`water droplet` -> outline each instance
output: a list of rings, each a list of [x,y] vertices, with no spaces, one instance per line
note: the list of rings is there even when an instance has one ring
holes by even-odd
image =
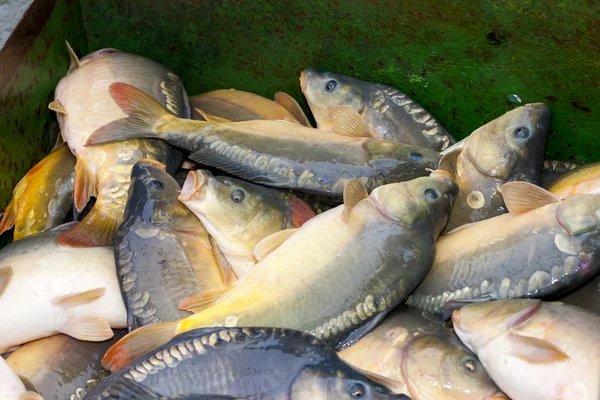
[[[506,97],[508,101],[514,104],[520,104],[522,101],[520,97],[516,94],[510,94],[506,96]]]
[[[427,81],[423,87],[426,88],[428,87],[428,83]]]

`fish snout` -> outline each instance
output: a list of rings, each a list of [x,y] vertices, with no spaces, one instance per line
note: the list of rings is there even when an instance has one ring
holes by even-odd
[[[307,87],[308,81],[311,77],[316,71],[314,68],[309,68],[311,69],[306,69],[302,71],[300,77],[301,89],[303,93],[305,93]]]
[[[187,201],[191,200],[194,195],[203,188],[212,176],[211,172],[200,170],[193,171],[189,171],[186,180],[185,180],[180,194],[177,198],[181,201]]]

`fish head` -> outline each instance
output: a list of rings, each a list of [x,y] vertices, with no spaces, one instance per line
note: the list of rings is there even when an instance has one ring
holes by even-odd
[[[483,174],[495,178],[507,181],[514,180],[537,181],[541,172],[551,120],[551,111],[545,103],[535,103],[516,108],[491,121],[473,132],[466,144],[466,155],[471,163]]]
[[[440,234],[448,219],[452,205],[458,193],[458,185],[450,179],[434,177],[421,177],[406,182],[394,183],[378,187],[372,191],[369,200],[385,217],[408,228],[427,229],[432,231],[436,239]]]
[[[475,355],[466,349],[454,335],[442,337],[434,334],[423,334],[414,337],[403,353],[403,358],[401,368],[406,383],[411,393],[416,392],[420,395],[416,398],[458,400],[494,400],[507,399],[491,379]]]
[[[472,351],[476,353],[483,347],[499,335],[527,320],[535,314],[542,304],[540,300],[532,299],[511,299],[486,302],[473,302],[453,311],[452,318],[453,326],[455,331],[463,343]]]
[[[227,177],[216,177],[208,171],[204,170],[190,171],[182,189],[179,199],[201,219],[209,233],[214,237],[218,244],[231,250],[233,246],[248,251],[252,251],[258,242],[271,234],[286,228],[286,210],[283,201],[277,197],[275,190],[248,183],[243,181]]]
[[[325,365],[323,366],[313,366],[302,369],[295,378],[290,387],[289,398],[300,400],[327,400],[331,399],[342,400],[352,400],[359,399],[363,400],[380,399],[411,400],[404,395],[392,393],[386,386],[376,382],[345,365],[336,368],[333,366]]]
[[[600,226],[600,195],[592,194],[583,194],[570,196],[563,200],[556,211],[557,219],[562,228],[571,236],[577,236],[589,232],[597,231]]]
[[[164,165],[157,161],[149,159],[141,159],[132,167],[131,176],[131,181],[125,213],[125,217],[136,217],[147,223],[161,224],[184,229],[190,214],[177,199],[179,192],[179,186],[173,177],[166,172]]]
[[[302,91],[306,98],[312,113],[319,129],[331,131],[333,127],[333,121],[330,115],[331,110],[340,106],[348,106],[361,114],[367,103],[367,87],[369,83],[347,76],[326,72],[321,72],[315,69],[307,69],[302,71],[300,79]]]

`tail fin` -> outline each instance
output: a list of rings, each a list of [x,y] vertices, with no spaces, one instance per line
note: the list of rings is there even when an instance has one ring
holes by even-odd
[[[131,139],[148,138],[161,139],[160,134],[156,133],[153,128],[156,122],[162,117],[172,114],[167,110],[153,98],[142,91],[130,85],[124,83],[116,82],[109,86],[109,93],[115,102],[129,117],[114,121],[99,128],[91,134],[85,145],[90,145]]]
[[[67,231],[61,233],[56,240],[57,244],[73,247],[85,247],[108,246],[112,246],[115,233],[122,219],[114,213],[108,214],[103,213],[100,209],[100,204],[97,202],[87,216],[80,222]]]
[[[102,361],[103,367],[113,372],[121,368],[133,360],[169,342],[177,333],[179,321],[172,321],[158,324],[144,326],[128,334],[112,346],[106,353]]]

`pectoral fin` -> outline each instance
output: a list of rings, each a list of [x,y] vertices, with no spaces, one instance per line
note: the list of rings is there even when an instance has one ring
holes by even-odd
[[[538,186],[527,182],[516,181],[506,183],[499,188],[509,212],[516,215],[551,204],[555,203],[560,201],[559,197],[552,193]]]
[[[362,183],[357,179],[351,179],[344,188],[343,198],[344,202],[344,210],[342,214],[342,218],[344,222],[347,222],[350,214],[355,205],[362,200],[368,198],[368,193],[366,189]]]
[[[64,324],[60,329],[61,332],[74,338],[85,341],[103,341],[112,338],[114,334],[107,320],[101,317],[71,317],[66,320]]]
[[[221,297],[227,292],[227,288],[222,290],[209,291],[196,295],[190,296],[185,298],[179,303],[178,308],[184,310],[196,313],[205,309],[212,305]]]
[[[5,267],[0,267],[0,296],[1,296],[11,282],[13,275],[13,268],[10,266],[3,266]]]
[[[549,364],[561,362],[569,360],[571,358],[552,343],[541,339],[509,333],[507,338],[511,346],[510,354],[522,360],[532,364]]]
[[[229,286],[238,279],[237,278],[230,264],[226,258],[222,253],[213,237],[208,237],[212,248],[213,256],[220,268],[221,276],[224,285]]]
[[[296,100],[285,92],[277,92],[274,97],[274,101],[280,105],[288,111],[299,123],[308,127],[312,127],[306,115]]]
[[[365,137],[370,138],[375,137],[369,127],[364,121],[362,117],[353,109],[347,106],[340,106],[331,110],[330,115],[333,122],[333,132],[339,135],[351,137]]]
[[[54,111],[60,114],[67,115],[67,113],[64,107],[59,100],[55,100],[51,102],[50,102],[48,106],[49,109]]]
[[[276,249],[292,235],[300,228],[294,228],[292,229],[288,229],[276,232],[267,237],[262,239],[254,248],[254,255],[256,259],[260,262],[268,255]]]
[[[53,300],[53,304],[58,305],[64,308],[69,308],[78,306],[90,303],[98,299],[104,295],[106,291],[106,288],[103,287],[94,289],[76,293],[56,298]]]
[[[89,171],[85,163],[81,157],[77,157],[76,161],[74,181],[74,203],[76,210],[80,212],[84,209],[90,198],[96,196],[96,188],[97,182],[95,172]]]

